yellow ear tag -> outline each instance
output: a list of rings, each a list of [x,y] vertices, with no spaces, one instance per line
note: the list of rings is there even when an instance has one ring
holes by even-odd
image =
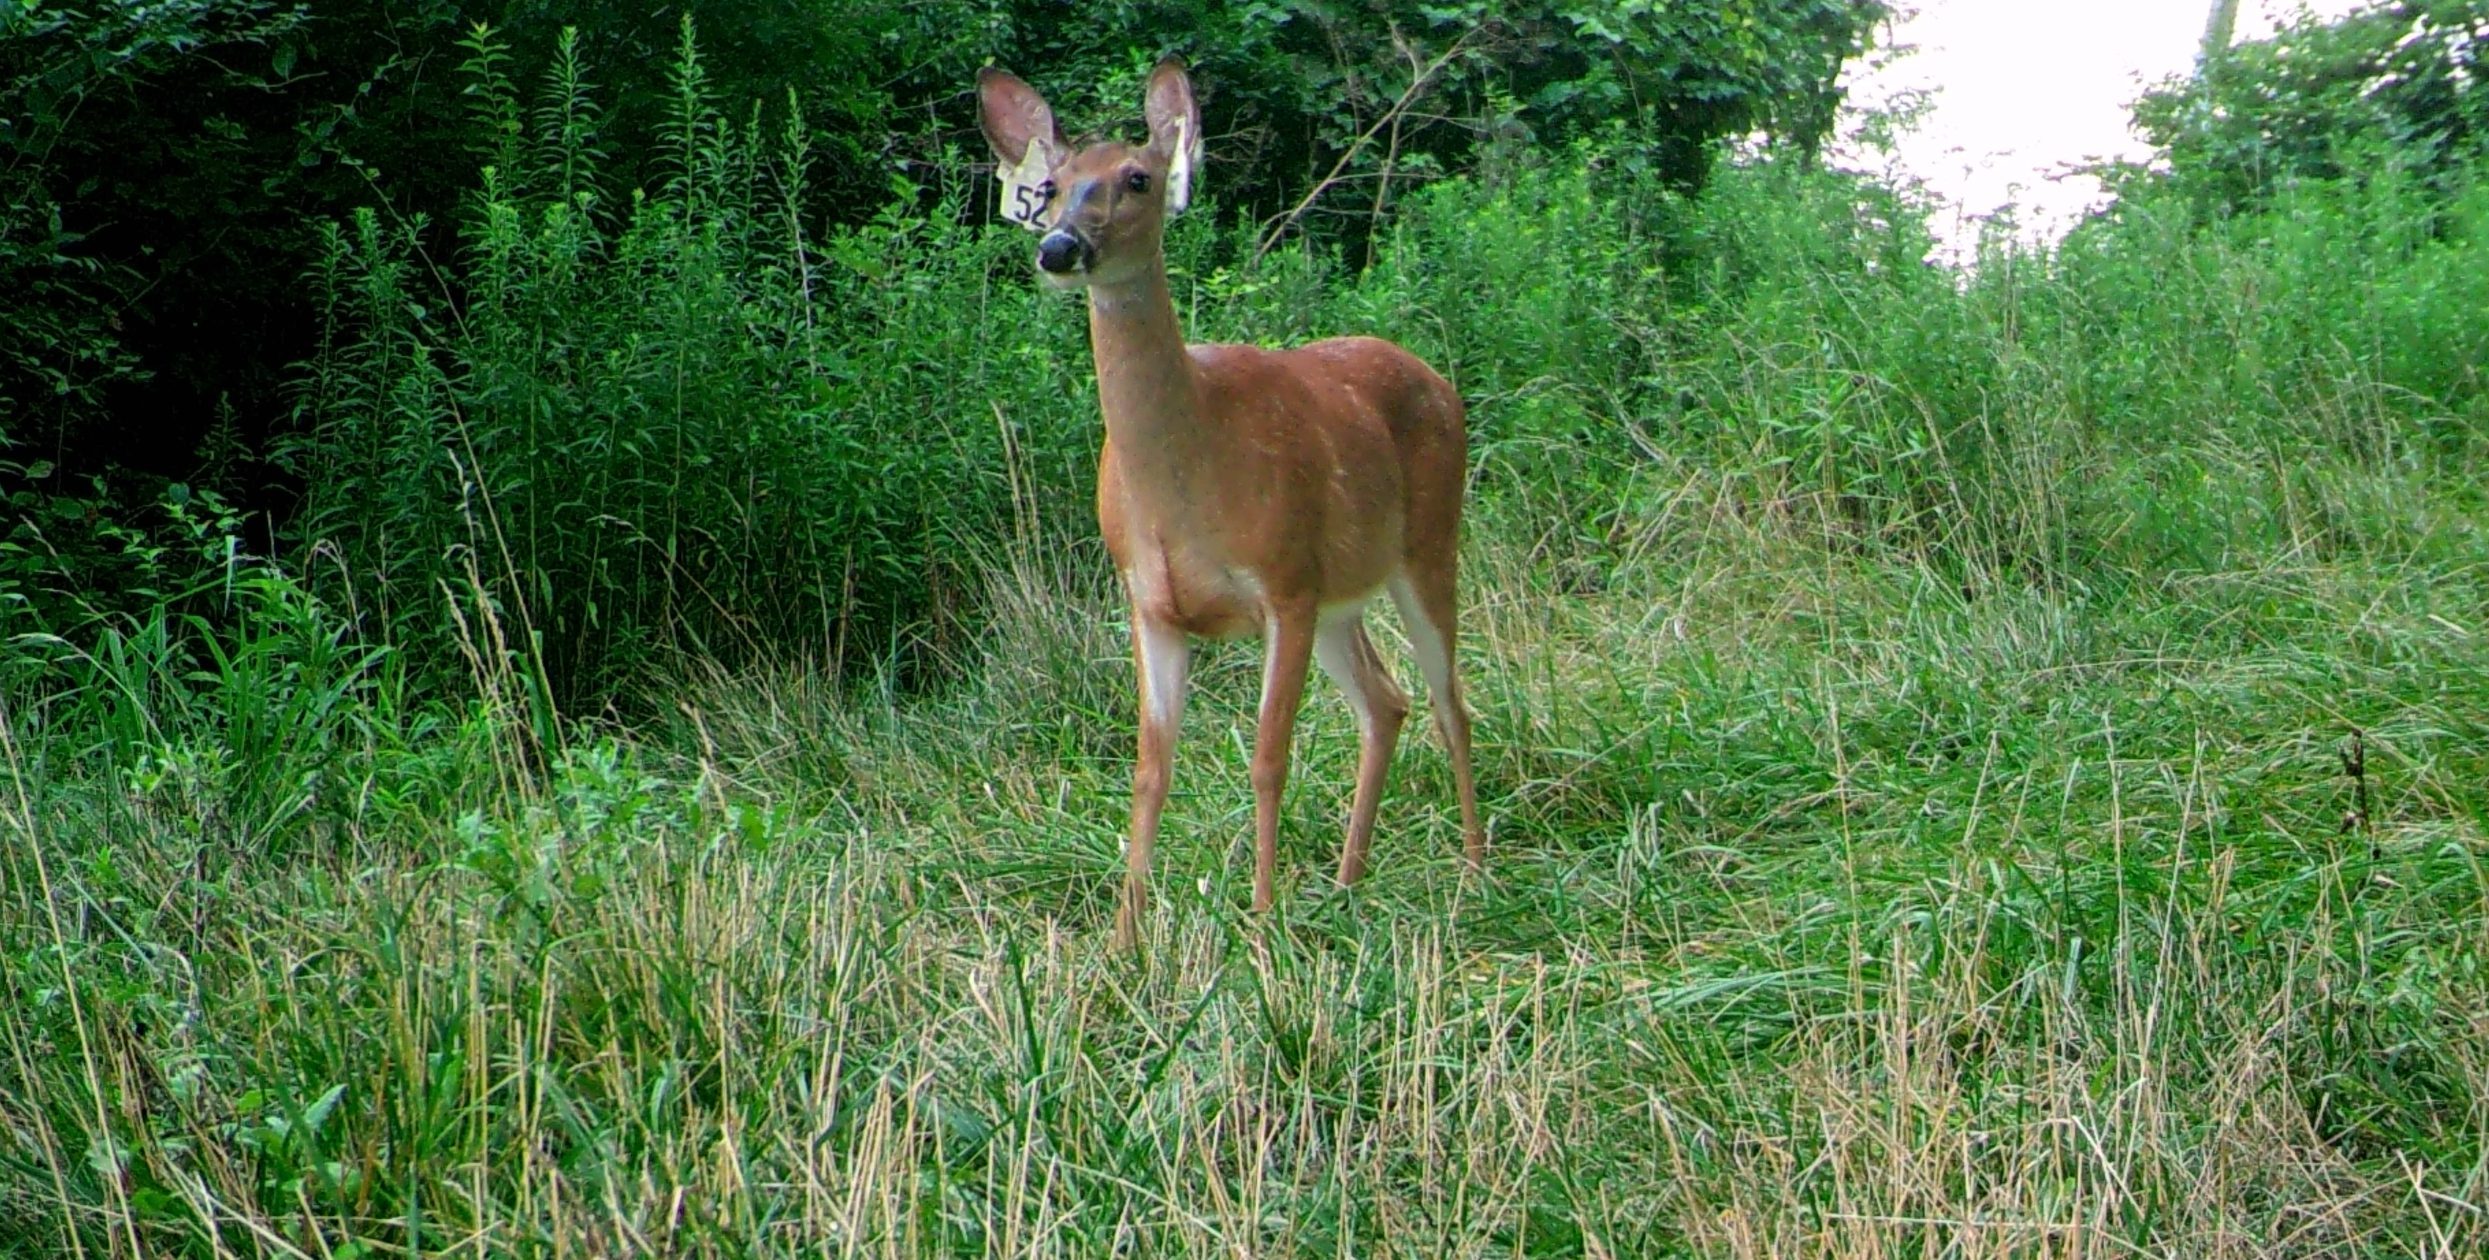
[[[1032,140],[1017,166],[997,167],[999,186],[1001,215],[1032,230],[1038,230],[1045,205],[1042,187],[1046,181],[1049,167],[1045,144]]]

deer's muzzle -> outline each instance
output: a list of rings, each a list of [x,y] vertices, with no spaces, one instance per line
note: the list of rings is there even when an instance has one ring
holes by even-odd
[[[1045,235],[1040,241],[1037,258],[1038,266],[1048,274],[1065,275],[1089,267],[1094,260],[1095,249],[1084,239],[1070,232],[1058,229]]]

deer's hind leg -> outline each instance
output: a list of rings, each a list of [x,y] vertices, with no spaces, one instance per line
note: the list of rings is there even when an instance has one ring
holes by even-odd
[[[1450,758],[1463,823],[1465,860],[1473,870],[1483,867],[1486,842],[1476,802],[1470,755],[1471,724],[1457,673],[1457,596],[1455,567],[1449,558],[1438,566],[1413,565],[1389,585],[1393,600],[1401,615],[1428,691],[1435,723]]]
[[[1341,856],[1338,879],[1343,886],[1355,883],[1366,870],[1368,849],[1390,763],[1409,705],[1408,697],[1394,682],[1366,633],[1361,606],[1353,612],[1343,611],[1320,624],[1313,653],[1321,669],[1344,691],[1357,718],[1360,735],[1360,757],[1350,819]]]

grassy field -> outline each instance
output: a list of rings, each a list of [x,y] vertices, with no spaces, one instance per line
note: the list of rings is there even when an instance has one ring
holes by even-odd
[[[1918,1256],[2471,1256],[2489,1244],[2489,571],[2462,300],[2489,267],[2404,241],[2355,257],[2337,237],[2161,241],[2146,223],[2091,254],[1974,284],[1754,259],[1804,225],[1722,244],[1720,266],[1798,277],[1698,311],[1563,283],[1475,315],[1388,265],[1333,296],[1332,318],[1405,306],[1480,401],[1465,632],[1492,869],[1463,880],[1447,767],[1417,723],[1396,762],[1368,882],[1328,887],[1355,750],[1346,706],[1317,683],[1298,738],[1275,915],[1247,915],[1251,648],[1201,657],[1142,953],[1107,954],[1133,737],[1126,631],[1078,512],[1032,511],[982,570],[988,619],[933,689],[838,682],[806,663],[676,664],[605,713],[555,718],[524,668],[524,628],[454,590],[436,632],[472,663],[456,694],[359,637],[343,604],[279,572],[247,571],[219,595],[236,631],[201,648],[167,617],[20,647],[74,687],[11,682],[0,834],[0,1251],[69,1255]],[[1615,318],[1545,315],[1551,337],[1612,337],[1644,358],[1578,371],[1486,352],[1569,292]],[[1499,232],[1458,263],[1491,274],[1588,202],[1485,207],[1434,231]],[[1600,276],[1636,251],[1577,234]],[[2390,337],[2406,315],[2443,334],[2416,351]]]
[[[2482,569],[2318,549],[2145,583],[2117,598],[1963,587],[1926,569],[1851,558],[1728,510],[1691,477],[1650,535],[1623,540],[1593,592],[1531,555],[1516,503],[1474,545],[1469,647],[1495,851],[1491,878],[1465,884],[1440,750],[1414,741],[1396,768],[1377,876],[1349,895],[1325,886],[1355,743],[1343,705],[1318,700],[1302,735],[1284,858],[1297,893],[1267,922],[1245,914],[1250,653],[1214,655],[1188,733],[1145,956],[1104,952],[1129,760],[1121,628],[1088,563],[1027,560],[1006,571],[1005,618],[974,687],[932,704],[844,697],[801,669],[695,679],[649,728],[578,736],[518,807],[423,826],[424,803],[374,800],[376,823],[285,852],[245,852],[221,837],[181,764],[66,791],[28,748],[12,751],[7,1215],[22,1244],[74,1235],[95,1252],[1176,1255],[2470,1255],[2481,1246],[2489,1055]],[[536,782],[480,725],[414,750]]]

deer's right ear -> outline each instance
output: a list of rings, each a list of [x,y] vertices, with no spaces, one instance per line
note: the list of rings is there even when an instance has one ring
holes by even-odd
[[[996,159],[1002,216],[1033,231],[1041,231],[1046,199],[1042,191],[1049,173],[1069,148],[1048,105],[1034,89],[1012,74],[989,66],[978,71],[981,128]]]

